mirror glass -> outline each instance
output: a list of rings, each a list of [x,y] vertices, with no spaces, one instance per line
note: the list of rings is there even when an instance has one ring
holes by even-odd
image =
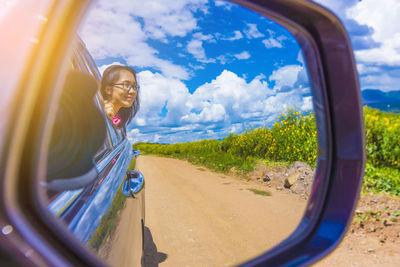
[[[257,256],[281,242],[293,232],[301,220],[310,192],[316,166],[317,138],[311,90],[301,49],[294,37],[284,28],[271,20],[230,2],[201,0],[168,2],[156,0],[152,1],[96,1],[89,10],[81,26],[71,66],[89,74],[100,82],[101,75],[109,72],[110,66],[124,65],[136,70],[125,74],[120,69],[106,87],[100,85],[94,102],[104,120],[106,134],[104,142],[97,147],[93,162],[97,176],[74,188],[62,188],[50,194],[48,208],[83,243],[94,251],[107,263],[114,266],[159,266],[217,266],[236,265]],[[130,110],[135,100],[139,104],[128,121],[121,115],[122,124],[114,123],[123,108]],[[142,185],[138,179],[140,175],[144,180]]]

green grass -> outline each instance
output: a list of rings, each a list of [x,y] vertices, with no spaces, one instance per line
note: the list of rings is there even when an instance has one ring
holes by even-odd
[[[258,162],[267,166],[267,167],[274,168],[288,168],[291,164],[290,162],[284,161],[274,161],[267,159],[260,159],[256,161]]]
[[[353,220],[358,223],[375,222],[379,221],[386,225],[387,221],[396,222],[398,221],[400,214],[400,210],[396,210],[391,213],[386,210],[373,210],[369,209],[368,211],[358,214],[354,216]]]
[[[365,107],[364,112],[366,140],[366,145],[367,159],[370,164],[376,168],[391,168],[400,170],[400,114],[398,114],[387,112],[383,112],[376,109]]]
[[[365,172],[363,187],[363,191],[377,193],[385,192],[393,195],[400,196],[400,114],[380,111],[369,107],[364,107],[364,114],[366,141],[367,162]]]
[[[272,194],[271,192],[267,191],[260,190],[252,188],[250,188],[246,189],[254,193],[255,194],[265,196],[271,196]]]
[[[386,192],[392,195],[400,196],[400,171],[389,167],[375,167],[368,162],[365,169],[365,173],[363,185],[363,191],[377,193]]]

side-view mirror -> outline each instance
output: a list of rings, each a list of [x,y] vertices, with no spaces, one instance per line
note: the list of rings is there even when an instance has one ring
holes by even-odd
[[[133,152],[134,156],[137,157],[140,155],[140,150],[134,149]]]
[[[22,43],[30,45],[7,56],[2,48],[0,52],[0,59],[10,66],[0,74],[5,80],[3,101],[11,107],[12,120],[7,116],[6,123],[0,125],[1,172],[0,194],[3,200],[0,207],[0,214],[2,234],[0,238],[0,263],[4,255],[10,263],[16,261],[22,265],[48,266],[103,266],[103,262],[80,242],[68,229],[47,210],[43,196],[37,193],[44,188],[38,181],[45,181],[44,186],[56,190],[75,189],[88,184],[97,176],[93,163],[93,156],[105,139],[104,119],[93,104],[93,97],[98,84],[79,73],[71,73],[67,78],[68,96],[61,96],[63,108],[57,116],[62,117],[62,123],[55,123],[49,152],[45,150],[51,128],[47,125],[50,120],[47,113],[54,93],[62,87],[58,82],[65,79],[66,62],[71,53],[77,27],[90,1],[48,1],[39,6],[32,0],[29,5],[18,1],[13,6],[18,12],[8,18],[14,23],[18,13],[24,23],[14,25],[19,28],[13,31]],[[351,221],[361,185],[365,162],[365,146],[360,92],[357,73],[352,48],[345,29],[336,16],[317,4],[303,0],[293,1],[271,0],[232,0],[236,3],[273,20],[286,28],[300,44],[308,72],[313,99],[318,141],[317,165],[314,180],[303,217],[295,230],[284,240],[271,249],[243,264],[243,266],[294,266],[310,264],[325,256],[337,246],[343,237]],[[126,139],[119,143],[117,138],[108,141],[114,150],[106,155],[109,160],[102,166],[105,173],[111,170],[121,172],[118,159],[128,166],[125,154],[133,155]],[[112,181],[103,177],[103,181],[125,195],[135,197],[143,187],[143,176],[138,172],[128,172],[126,180]],[[86,195],[79,199],[72,198],[70,208],[71,218],[67,218],[72,226],[75,218],[89,218],[90,212],[79,208],[85,206]],[[100,200],[114,197],[92,187],[88,198],[96,193]],[[104,237],[105,228],[98,216],[93,216],[99,226],[98,236]],[[136,216],[138,220],[142,233],[144,232],[144,221],[141,216]],[[105,206],[98,201],[91,211],[96,211]],[[6,27],[1,26],[0,35],[8,37]],[[91,223],[81,223],[79,229],[92,227]],[[115,210],[104,216],[119,215]],[[22,104],[15,108],[16,98]],[[137,150],[132,152],[136,157],[141,153]],[[115,203],[123,204],[117,196]],[[128,202],[141,202],[131,198]],[[260,233],[260,238],[270,238]]]
[[[140,192],[143,188],[144,184],[144,180],[143,175],[141,172],[137,171],[129,171],[125,174],[127,175],[126,179],[123,184],[122,189],[122,193],[127,197],[131,196],[131,197],[135,198],[135,195]]]

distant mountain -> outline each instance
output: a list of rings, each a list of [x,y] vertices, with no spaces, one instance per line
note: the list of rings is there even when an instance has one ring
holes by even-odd
[[[383,91],[376,89],[366,89],[361,92],[363,105],[366,105],[370,107],[379,109],[380,110],[393,112],[398,113],[400,113],[400,91],[383,92]]]

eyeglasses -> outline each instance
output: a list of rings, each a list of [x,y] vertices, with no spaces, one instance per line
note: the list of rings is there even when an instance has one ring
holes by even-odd
[[[122,83],[118,84],[113,84],[113,86],[115,86],[128,92],[131,90],[132,90],[136,92],[138,91],[138,85],[134,85],[125,83]]]

